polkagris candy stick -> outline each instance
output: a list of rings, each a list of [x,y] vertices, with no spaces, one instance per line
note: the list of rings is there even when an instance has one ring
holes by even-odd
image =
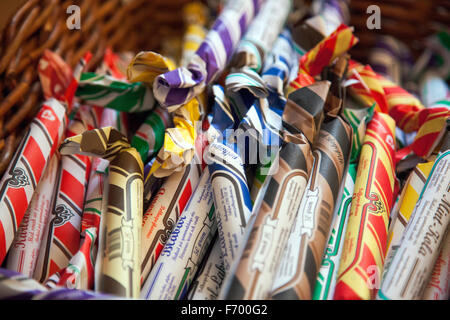
[[[16,235],[9,251],[5,266],[7,269],[21,273],[29,277],[33,276],[46,226],[53,202],[53,197],[57,175],[59,167],[59,156],[55,153],[51,159],[45,172],[34,193],[33,197]]]
[[[84,203],[86,189],[90,171],[91,159],[86,156],[62,156],[60,170],[58,174],[55,198],[44,236],[41,246],[39,256],[34,274],[34,278],[42,283],[50,276],[66,266],[70,259],[78,249],[80,239],[81,219]],[[84,132],[95,125],[88,106],[81,106],[74,119],[70,122],[66,133],[66,137],[70,137]]]
[[[296,79],[290,82],[288,92],[292,92],[294,90],[315,82],[313,77],[322,72],[323,68],[331,64],[335,59],[343,54],[353,47],[359,40],[353,35],[353,30],[342,23],[334,32],[320,42],[312,49],[300,58],[298,75]]]
[[[131,147],[126,137],[112,127],[103,128],[87,131],[80,135],[65,140],[60,148],[61,154],[67,154],[78,153],[99,156],[105,159],[110,160],[107,208],[104,213],[104,229],[101,238],[104,243],[104,251],[100,253],[102,256],[98,291],[113,294],[123,297],[134,298],[139,297],[140,287],[140,246],[143,209],[143,164],[139,153]]]
[[[350,163],[349,167],[344,179],[344,188],[338,209],[334,216],[327,244],[322,262],[317,278],[312,299],[315,300],[332,300],[336,283],[338,269],[341,257],[344,240],[344,236],[346,231],[353,193],[356,174],[356,169],[357,165],[354,163]]]
[[[144,163],[159,151],[163,145],[165,130],[171,123],[171,118],[166,109],[159,106],[157,106],[147,117],[135,133],[131,141],[131,145],[138,150],[142,158],[143,163]]]
[[[218,236],[225,266],[225,270],[228,270],[234,258],[252,208],[243,159],[239,156],[241,152],[239,143],[245,143],[245,133],[243,132],[237,137],[230,135],[238,122],[238,117],[232,109],[222,87],[216,84],[213,88],[215,102],[213,108],[213,113],[208,134],[211,140],[205,156],[211,178],[218,231]]]
[[[284,124],[291,133],[285,133],[284,142],[277,156],[272,165],[273,174],[264,184],[262,188],[265,192],[259,195],[253,208],[252,217],[249,222],[236,261],[232,267],[222,287],[221,297],[225,299],[265,299],[269,296],[278,267],[294,221],[297,215],[301,199],[306,187],[311,166],[312,158],[309,139],[314,140],[314,130],[319,128],[323,118],[322,108],[328,91],[329,83],[319,83],[309,88],[305,88],[290,94],[283,118]],[[305,136],[298,128],[311,127]],[[288,116],[294,114],[297,109],[296,117]]]
[[[226,271],[223,263],[222,254],[217,236],[210,246],[210,251],[206,256],[206,258],[199,269],[195,278],[190,287],[187,297],[188,300],[217,300],[219,296],[221,287]]]
[[[191,59],[187,67],[182,67],[158,76],[155,80],[153,87],[155,97],[162,106],[168,108],[170,112],[194,98],[204,90],[205,85],[212,83],[224,68],[231,57],[239,41],[244,34],[254,17],[258,12],[261,6],[262,0],[232,0],[228,2],[208,33],[205,39]]]
[[[198,184],[202,171],[200,166],[193,163],[184,168],[181,172],[174,172],[163,184],[154,197],[150,205],[144,214],[143,219],[141,242],[141,283],[145,281],[156,262],[165,244],[170,237],[171,232]]]
[[[215,210],[218,230],[225,269],[228,271],[236,256],[237,251],[251,212],[252,206],[249,190],[242,160],[238,154],[229,147],[216,140],[209,145],[208,156],[211,161],[209,168],[213,190]]]
[[[264,120],[267,121],[267,127],[271,130],[282,130],[282,115],[286,103],[286,99],[284,95],[284,88],[288,81],[289,77],[290,71],[298,60],[298,56],[294,49],[294,45],[291,34],[288,29],[284,29],[275,42],[272,49],[265,62],[261,77],[268,90],[268,97],[264,100],[260,99],[260,106],[261,112],[264,116]],[[271,163],[275,157],[274,152],[268,155],[270,160],[263,163],[258,163],[253,181],[251,184],[251,196],[252,202],[254,202],[267,176]]]
[[[281,31],[285,23],[292,6],[292,0],[268,0],[263,3],[259,12],[255,17],[249,27],[242,39],[239,43],[232,59],[230,66],[237,69],[247,66],[256,72],[260,72],[266,55],[271,49],[274,43]]]
[[[395,139],[395,122],[386,114],[376,112],[368,125],[359,161],[358,168],[343,249],[334,296],[336,300],[349,299],[362,299],[369,300],[375,297],[377,286],[377,282],[381,276],[387,244],[387,230],[390,211],[393,205],[395,177],[394,167]]]
[[[107,169],[109,165],[109,161],[101,158],[93,158],[89,180],[81,222],[81,235],[80,246],[77,252],[72,258],[66,268],[58,272],[52,279],[56,285],[79,289],[94,289],[95,271],[95,260],[98,255],[98,248],[100,225],[104,204],[107,200],[104,193],[105,182],[107,181]],[[116,128],[120,127],[119,112],[108,108],[104,109],[96,108],[96,110],[102,110],[100,124],[96,127],[112,126]],[[50,285],[50,278],[46,284]],[[102,251],[103,247],[99,249]]]
[[[176,300],[184,298],[199,266],[217,229],[209,171],[205,170],[195,191],[179,219],[163,249],[161,254],[143,286],[140,298],[151,300]]]
[[[276,280],[271,295],[273,299],[303,299],[311,300],[326,243],[342,179],[349,159],[352,134],[351,127],[343,121],[339,116],[322,124],[317,140],[313,147],[314,163],[310,175],[307,187],[300,205],[297,217],[291,232],[283,258],[278,270]]]
[[[406,228],[400,244],[384,277],[377,295],[378,299],[410,300],[415,299],[421,299],[429,280],[447,232],[450,219],[450,193],[448,189],[450,184],[450,152],[447,141],[444,145],[441,152],[435,161],[433,167],[420,195]]]
[[[192,99],[182,106],[173,110],[169,110],[173,119],[173,127],[167,127],[163,138],[163,145],[156,156],[151,168],[150,173],[146,179],[146,183],[156,178],[161,178],[169,176],[175,171],[180,171],[191,162],[195,154],[195,145],[198,134],[196,124],[200,119],[201,115],[201,107],[205,104],[204,99],[204,95],[200,94],[197,98]],[[175,64],[169,59],[159,54],[152,52],[141,52],[135,56],[128,68],[128,77],[130,81],[142,81],[149,86],[153,86],[153,80],[160,74],[175,69]]]
[[[0,264],[2,263],[18,229],[29,203],[49,161],[64,134],[67,121],[66,113],[71,113],[73,95],[78,80],[73,77],[71,69],[55,54],[46,49],[40,61],[39,72],[42,86],[46,100],[31,123],[8,168],[0,181]]]
[[[425,300],[448,300],[450,292],[450,233],[447,229],[447,235],[443,242],[443,246],[435,263],[435,265],[429,281],[425,289],[422,299]]]
[[[400,195],[398,202],[398,206],[394,206],[391,216],[392,217],[389,228],[388,237],[388,245],[385,262],[383,270],[383,275],[388,271],[391,262],[400,243],[406,227],[425,183],[433,166],[433,161],[417,164],[416,166],[410,174]]]
[[[114,109],[120,111],[129,112],[140,112],[150,110],[154,108],[155,102],[152,91],[143,82],[130,83],[124,80],[117,79],[109,75],[98,75],[92,72],[82,73],[79,85],[76,92],[76,96],[86,103],[91,105]]]

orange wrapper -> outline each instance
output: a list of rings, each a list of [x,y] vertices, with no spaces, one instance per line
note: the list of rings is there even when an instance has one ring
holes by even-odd
[[[353,29],[342,23],[334,32],[320,42],[312,49],[300,58],[298,75],[296,79],[291,82],[288,89],[289,92],[310,84],[314,82],[314,77],[322,72],[323,68],[331,64],[335,59],[343,54],[353,47],[358,42],[358,38],[353,35]]]
[[[402,159],[412,152],[421,157],[426,158],[433,152],[444,133],[446,119],[450,117],[450,110],[445,107],[425,108],[419,100],[401,87],[377,73],[373,71],[369,65],[363,65],[355,61],[349,61],[348,79],[357,81],[348,87],[351,94],[365,105],[369,107],[375,104],[375,110],[381,112],[387,113],[396,121],[396,125],[402,130],[407,133],[417,131],[417,134],[412,144],[398,151],[396,156],[398,160]]]
[[[367,300],[375,298],[377,288],[381,279],[381,274],[384,263],[387,241],[389,214],[394,202],[395,178],[395,164],[394,160],[395,148],[395,122],[389,115],[375,112],[373,118],[368,124],[359,162],[358,169],[345,239],[335,292],[334,299]]]

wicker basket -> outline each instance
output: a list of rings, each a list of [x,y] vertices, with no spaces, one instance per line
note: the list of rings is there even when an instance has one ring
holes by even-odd
[[[97,0],[28,0],[11,16],[1,35],[0,58],[0,176],[3,174],[20,140],[24,130],[37,111],[42,98],[37,69],[38,60],[45,49],[53,50],[64,58],[67,63],[73,67],[88,50],[94,55],[87,68],[91,70],[100,62],[107,46],[116,52],[129,51],[152,50],[159,51],[161,44],[161,40],[181,35],[184,27],[180,7],[189,0],[127,0],[111,0],[107,1]],[[66,21],[69,16],[65,10],[71,5],[78,5],[81,9],[81,30],[69,30],[66,25]]]
[[[94,55],[88,66],[92,71],[102,58],[105,48],[110,47],[116,52],[150,50],[159,51],[163,39],[180,36],[183,30],[183,23],[180,7],[190,0],[74,0],[26,0],[12,16],[1,34],[0,61],[0,178],[11,159],[26,127],[38,110],[41,99],[41,90],[36,67],[40,56],[45,49],[50,49],[61,55],[73,68],[86,51],[91,51]],[[369,48],[373,45],[377,34],[391,34],[408,43],[416,55],[423,50],[423,38],[437,30],[440,25],[450,25],[450,2],[445,0],[385,0],[381,1],[365,0],[352,0],[351,5],[351,25],[355,26],[356,33],[361,42],[350,52],[357,59],[365,62]],[[367,15],[366,8],[374,3],[381,7],[382,30],[368,30],[366,26]],[[67,7],[74,4],[81,7],[81,30],[69,30],[66,25],[68,15],[66,11]]]

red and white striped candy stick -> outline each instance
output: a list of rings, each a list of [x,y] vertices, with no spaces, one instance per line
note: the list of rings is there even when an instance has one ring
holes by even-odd
[[[64,132],[66,120],[66,109],[60,102],[52,98],[45,102],[38,114],[33,120],[26,134],[14,156],[10,165],[0,182],[0,264],[2,263],[17,231],[39,181],[47,164],[49,158],[53,155]]]
[[[91,161],[90,157],[82,155],[67,155],[61,157],[61,168],[58,180],[58,187],[52,212],[44,239],[42,243],[34,277],[38,281],[43,282],[52,274],[67,266],[68,262],[79,249],[80,237],[81,220],[84,203],[85,194],[90,171]],[[66,133],[66,137],[77,135],[95,127],[94,117],[87,106],[81,106],[75,117],[71,122]]]
[[[92,158],[92,165],[81,224],[81,242],[79,250],[72,258],[66,268],[58,273],[54,280],[57,285],[70,288],[83,289],[94,289],[95,260],[98,247],[98,241],[102,212],[102,208],[104,197],[104,185],[106,177],[106,169],[109,165],[109,161],[101,158]],[[103,112],[99,128],[111,126],[118,128],[119,112],[112,109],[105,109],[101,108]]]
[[[59,156],[56,152],[52,157],[44,174],[36,189],[30,204],[27,210],[9,251],[6,262],[6,268],[23,274],[29,277],[33,276],[42,240],[50,211],[51,211],[56,178],[59,171]]]
[[[47,49],[40,60],[38,70],[42,88],[46,101],[30,125],[11,163],[0,182],[0,263],[1,265],[9,249],[34,193],[48,163],[63,137],[67,121],[66,113],[70,112],[73,98],[77,86],[78,72],[74,75],[70,67],[58,56]],[[76,69],[81,70],[90,57],[88,53]]]

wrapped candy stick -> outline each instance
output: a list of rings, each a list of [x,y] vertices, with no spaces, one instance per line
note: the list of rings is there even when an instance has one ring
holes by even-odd
[[[332,33],[340,24],[344,23],[349,24],[350,20],[349,0],[322,0],[320,1],[314,1],[312,5],[313,12],[319,14],[323,19],[325,23],[325,30],[326,34]]]
[[[150,272],[155,264],[177,221],[187,204],[199,182],[200,177],[202,170],[201,166],[194,163],[185,167],[183,171],[173,173],[163,184],[153,199],[149,207],[144,214],[143,219],[141,242],[141,283],[145,282]]]
[[[263,118],[267,123],[267,128],[272,132],[282,130],[282,116],[286,103],[286,99],[284,95],[284,89],[288,81],[290,72],[298,59],[298,55],[295,50],[291,34],[288,29],[285,29],[276,40],[272,49],[264,64],[264,69],[261,76],[263,82],[268,89],[268,97],[264,100],[259,100],[261,113],[265,116]],[[271,164],[275,157],[275,153],[266,154],[270,160],[264,160],[265,163],[258,164],[253,181],[251,184],[251,196],[252,202],[254,202],[267,176]]]
[[[65,267],[71,258],[78,250],[80,238],[81,218],[84,204],[85,194],[89,176],[91,163],[91,159],[86,156],[61,156],[61,167],[58,175],[57,186],[54,203],[42,243],[34,274],[34,278],[42,283],[50,276],[61,269]],[[76,117],[70,123],[66,133],[66,137],[74,136],[94,127],[94,122],[88,106],[81,106],[77,113]]]
[[[255,205],[254,209],[259,209],[252,216],[247,227],[251,234],[246,233],[243,239],[246,245],[242,255],[238,255],[235,266],[231,269],[226,281],[223,285],[221,299],[262,299],[267,298],[272,286],[272,279],[275,273],[291,227],[300,204],[300,196],[306,188],[308,169],[307,171],[306,156],[309,152],[309,143],[305,140],[291,138],[293,139],[282,146],[279,155],[280,166],[277,172],[267,180],[268,188],[260,207]]]
[[[93,158],[89,180],[81,222],[81,233],[80,246],[77,252],[72,258],[66,268],[57,272],[46,284],[49,286],[51,281],[60,286],[79,289],[94,289],[95,269],[95,259],[98,254],[98,241],[100,229],[100,225],[104,203],[106,203],[104,188],[107,180],[107,169],[110,161],[100,158]],[[102,109],[100,125],[95,125],[101,127],[111,126],[116,128],[120,127],[119,112],[114,109]],[[102,251],[103,247],[99,249]]]
[[[447,134],[440,152],[425,183],[403,235],[401,242],[383,279],[377,298],[385,300],[393,299],[400,300],[406,299],[410,300],[422,298],[431,275],[447,232],[450,221],[450,194],[447,189],[450,184],[450,177],[448,173],[450,169],[450,136],[448,132],[449,126],[447,126]]]
[[[104,243],[104,250],[102,254],[98,291],[113,294],[123,297],[138,298],[140,290],[140,234],[142,222],[143,188],[143,165],[139,154],[135,149],[130,147],[128,140],[119,132],[111,127],[107,127],[84,132],[83,134],[64,140],[60,148],[61,154],[69,154],[78,153],[99,156],[110,161],[107,208],[104,213],[104,229],[101,238]]]
[[[429,281],[425,289],[422,299],[425,300],[448,300],[450,293],[450,233],[447,229],[447,235],[443,242],[443,247],[440,252],[435,264],[434,268]]]
[[[425,157],[429,156],[436,146],[437,141],[443,136],[445,129],[445,121],[450,115],[450,111],[448,107],[425,108],[419,100],[402,88],[373,71],[369,65],[364,66],[352,60],[349,66],[349,79],[357,79],[358,82],[349,86],[350,92],[368,106],[376,103],[376,109],[389,114],[396,122],[397,126],[406,133],[419,131],[412,144],[398,151],[396,155],[397,159],[402,159],[412,152],[421,157]]]
[[[171,125],[171,119],[166,109],[158,106],[147,117],[135,133],[131,141],[131,145],[138,150],[144,163],[159,151],[163,145],[165,129]]]
[[[233,112],[223,89],[216,84],[213,88],[215,102],[213,108],[213,116],[211,121],[211,125],[208,132],[212,138],[205,156],[211,178],[211,183],[213,190],[213,195],[218,227],[218,234],[225,267],[225,270],[229,270],[230,265],[236,257],[236,251],[239,245],[242,235],[251,212],[252,206],[244,165],[244,160],[241,156],[241,152],[247,152],[239,149],[245,141],[245,132],[241,132],[237,137],[231,135],[229,130],[233,130],[238,122],[238,116]]]
[[[274,173],[266,180],[254,205],[252,217],[249,222],[243,240],[246,246],[240,245],[241,250],[226,279],[222,289],[221,297],[225,299],[263,299],[268,298],[293,224],[298,212],[302,196],[306,188],[312,160],[310,141],[314,141],[323,119],[323,109],[329,86],[329,82],[320,82],[307,88],[303,88],[290,95],[283,116],[283,123],[287,130],[293,134],[286,133],[283,144],[270,170]],[[300,130],[305,128],[305,134]]]
[[[312,49],[300,58],[298,75],[296,79],[290,82],[288,92],[292,92],[294,90],[314,82],[314,76],[320,74],[325,66],[330,65],[333,60],[345,53],[355,45],[359,40],[353,35],[352,29],[342,23],[333,33],[320,42]]]
[[[401,193],[398,202],[398,206],[394,206],[393,210],[391,214],[392,219],[389,227],[388,240],[388,245],[385,262],[383,270],[384,275],[389,269],[390,264],[401,241],[405,229],[417,202],[420,194],[432,168],[434,162],[430,161],[431,162],[417,164],[409,176]]]
[[[393,205],[394,197],[395,174],[394,169],[395,135],[394,130],[396,122],[386,114],[376,112],[368,125],[359,161],[353,196],[344,243],[341,261],[339,267],[338,278],[333,299],[373,299],[376,293],[377,285],[383,267],[387,243],[387,230],[390,211]]]
[[[39,71],[46,100],[31,123],[8,168],[0,181],[0,263],[2,263],[11,244],[28,206],[50,158],[54,153],[65,132],[65,128],[67,121],[66,113],[71,113],[73,95],[77,82],[69,66],[62,61],[57,55],[47,50],[40,61]],[[55,94],[56,98],[48,95]]]
[[[75,290],[58,287],[51,289],[47,288],[32,278],[28,278],[22,274],[9,270],[0,268],[0,300],[89,300],[93,299],[102,300],[116,299],[116,297],[108,295],[100,294],[90,291]]]
[[[142,287],[141,298],[149,300],[174,300],[183,299],[186,295],[193,278],[217,230],[209,171],[205,170],[195,191],[188,204],[184,210],[163,249],[160,256],[146,281]]]
[[[78,88],[75,95],[87,104],[97,106],[108,108],[126,112],[140,112],[154,109],[155,101],[152,92],[146,85],[140,82],[133,83],[129,83],[123,80],[117,79],[109,75],[98,75],[91,72],[82,74]]]
[[[260,10],[251,23],[242,39],[239,43],[230,64],[231,67],[239,69],[245,66],[259,73],[261,71],[266,54],[270,51],[275,41],[283,28],[292,6],[292,0],[268,0],[262,4]]]
[[[222,283],[226,273],[223,262],[221,248],[217,236],[211,245],[210,252],[205,256],[207,257],[199,269],[197,274],[189,290],[187,297],[188,300],[217,300],[219,296]]]
[[[192,99],[180,108],[177,109],[172,112],[173,122],[173,127],[166,128],[162,147],[159,151],[149,173],[148,179],[167,177],[175,171],[180,171],[192,161],[195,153],[195,144],[198,130],[196,122],[199,121],[201,114],[201,106],[205,104],[204,98],[201,94],[197,99]],[[149,85],[153,85],[153,80],[160,74],[174,69],[175,65],[171,60],[163,56],[153,52],[141,52],[133,59],[128,68],[128,77],[130,81],[142,81]]]
[[[332,222],[327,245],[315,285],[313,296],[313,300],[332,300],[336,283],[338,269],[341,257],[345,234],[350,210],[356,175],[356,168],[357,164],[350,162],[348,170],[344,178],[344,188],[340,204],[336,206],[338,210],[334,216]]]
[[[284,257],[279,267],[272,294],[273,299],[311,299],[330,228],[335,205],[339,192],[341,183],[350,153],[351,140],[352,134],[351,127],[338,116],[321,124],[317,139],[313,146],[314,162],[306,190],[300,205],[297,217],[290,235]]]
[[[51,209],[53,205],[53,196],[59,168],[60,155],[54,154],[51,159],[45,172],[34,193],[33,197],[16,235],[9,251],[5,266],[7,269],[21,273],[29,277],[33,276],[46,226]]]
[[[153,87],[155,97],[163,107],[168,107],[170,113],[201,93],[206,85],[214,81],[219,74],[225,67],[239,41],[244,34],[254,17],[258,12],[261,6],[262,0],[233,0],[228,2],[203,41],[199,48],[191,59],[188,65],[161,75],[156,78]]]

